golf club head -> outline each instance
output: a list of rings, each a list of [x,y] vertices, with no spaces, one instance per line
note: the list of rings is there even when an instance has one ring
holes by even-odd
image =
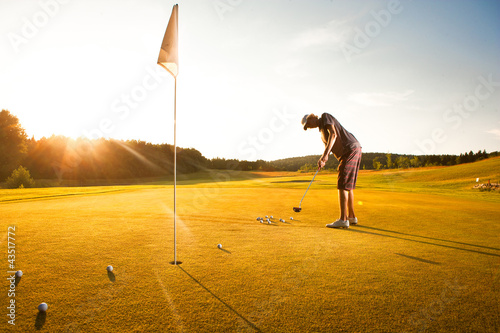
[[[301,208],[299,207],[293,207],[293,211],[296,212],[300,212],[301,210]]]

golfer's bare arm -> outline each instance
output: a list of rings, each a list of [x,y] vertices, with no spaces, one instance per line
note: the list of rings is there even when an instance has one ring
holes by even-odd
[[[326,125],[326,129],[329,135],[328,136],[328,140],[326,144],[325,145],[325,150],[322,156],[318,162],[318,167],[321,168],[325,165],[328,160],[328,156],[332,149],[336,139],[336,133],[334,127],[331,125]]]

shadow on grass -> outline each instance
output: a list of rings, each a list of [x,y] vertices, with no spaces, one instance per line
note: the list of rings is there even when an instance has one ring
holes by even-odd
[[[491,256],[500,257],[500,255],[498,254],[491,253],[475,250],[462,248],[454,246],[439,244],[426,241],[418,240],[411,239],[397,236],[389,235],[366,231],[350,228],[345,230],[353,232],[385,237],[403,240],[419,243],[423,244],[427,244],[441,247],[455,249],[469,252],[487,255]],[[383,229],[378,229],[381,230]],[[411,236],[413,235],[408,235]]]
[[[46,319],[46,312],[39,312],[36,318],[35,323],[35,329],[37,330],[41,330],[43,327],[45,323]]]
[[[206,287],[199,281],[185,270],[185,269],[180,266],[178,266],[180,269],[194,281],[215,298],[224,305],[235,314],[239,317],[245,322],[252,328],[256,331],[258,332],[262,332],[257,326],[244,317],[228,304],[216,295]]]
[[[223,248],[220,248],[220,250],[225,252],[229,254],[231,254],[231,252],[230,251]]]
[[[108,273],[107,271],[108,277],[111,282],[115,282],[116,280],[115,274],[112,272],[108,271]]]
[[[467,243],[454,241],[447,240],[436,238],[429,237],[425,236],[416,235],[405,233],[389,230],[378,228],[370,227],[361,225],[357,226],[357,227],[370,229],[380,231],[393,233],[408,236],[416,237],[434,240],[452,243],[461,245],[465,245],[477,247],[487,249],[500,251],[500,248],[496,248]]]
[[[15,280],[15,284],[16,288],[17,286],[20,282],[22,277],[17,277],[16,275]]]
[[[397,253],[394,254],[407,258],[415,260],[422,262],[431,264],[436,265],[441,265],[441,263],[432,261],[430,260],[420,258],[403,254]]]
[[[286,181],[273,181],[269,183],[308,183],[311,181],[309,180],[288,180]]]

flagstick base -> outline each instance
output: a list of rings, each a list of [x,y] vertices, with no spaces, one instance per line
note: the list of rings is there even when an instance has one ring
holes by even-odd
[[[182,264],[182,261],[171,261],[170,264],[173,265],[178,265]]]

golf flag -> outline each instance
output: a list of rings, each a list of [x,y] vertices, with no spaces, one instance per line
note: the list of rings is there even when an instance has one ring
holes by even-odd
[[[161,47],[160,52],[157,63],[163,67],[175,77],[177,76],[178,72],[178,3],[173,8]]]
[[[176,96],[177,86],[178,64],[178,3],[173,8],[161,47],[157,63],[173,75],[174,79],[174,123],[173,121],[174,129],[174,212],[173,216],[174,224],[174,261],[170,262],[174,265],[182,263],[177,261],[176,232],[176,176],[177,164],[176,125]]]

